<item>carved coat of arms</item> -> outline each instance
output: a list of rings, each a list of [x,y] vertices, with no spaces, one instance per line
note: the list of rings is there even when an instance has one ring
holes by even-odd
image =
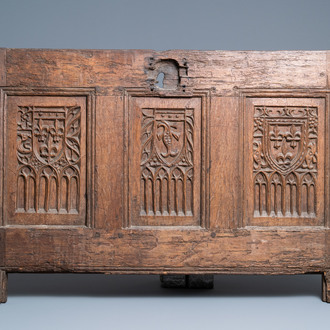
[[[299,166],[304,159],[307,150],[306,145],[306,134],[307,120],[296,121],[292,123],[283,121],[271,120],[265,119],[265,126],[264,143],[265,147],[265,156],[270,164],[281,173],[285,173]]]
[[[317,114],[314,108],[296,108],[256,107],[254,122],[254,170],[259,170],[271,168],[284,175],[289,173],[300,167],[312,169],[316,162],[316,147],[317,127]]]
[[[76,213],[79,205],[79,193],[80,149],[81,129],[80,125],[81,117],[81,108],[77,106],[65,107],[42,107],[24,106],[18,108],[17,119],[17,141],[18,181],[16,201],[17,212],[42,212],[46,213],[67,212]],[[62,194],[67,190],[65,200],[61,201],[59,191],[61,188]],[[44,190],[40,187],[43,185],[49,187],[55,182],[54,187]],[[24,192],[24,197],[20,199],[19,194],[22,189]],[[26,188],[30,185],[31,192]],[[30,206],[28,200],[33,200]],[[72,199],[74,201],[72,205],[69,203]],[[34,195],[29,197],[30,194]]]
[[[318,115],[316,107],[300,107],[256,106],[254,110],[253,155],[254,191],[254,213],[255,217],[265,216],[294,217],[306,216],[315,217],[315,189],[317,173],[317,139]]]
[[[65,133],[65,111],[50,112],[46,111],[41,112],[35,112],[34,118],[33,129],[33,148],[38,159],[42,162],[48,164],[54,162],[60,158],[64,149]]]

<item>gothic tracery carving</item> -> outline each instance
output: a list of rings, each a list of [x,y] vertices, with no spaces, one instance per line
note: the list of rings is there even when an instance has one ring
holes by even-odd
[[[81,116],[81,107],[46,107],[20,106],[17,112],[17,168],[18,174],[17,185],[16,212],[21,213],[27,212],[32,213],[78,213],[79,209],[80,148],[81,130],[80,124]]]
[[[254,217],[266,216],[287,217],[315,217],[316,209],[316,191],[315,187],[317,175],[317,143],[318,111],[317,107],[294,107],[272,106],[254,106],[253,154],[254,192]]]
[[[194,114],[193,109],[142,109],[141,158],[141,215],[158,216],[183,216],[192,215],[193,209],[193,178],[194,164],[193,153],[194,143],[193,138],[194,132]]]

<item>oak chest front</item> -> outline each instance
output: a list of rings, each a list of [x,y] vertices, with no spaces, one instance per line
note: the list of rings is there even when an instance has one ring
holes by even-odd
[[[250,52],[218,51],[78,50],[0,49],[1,122],[0,131],[0,261],[1,301],[6,302],[7,272],[92,272],[112,274],[159,274],[164,276],[187,276],[225,274],[290,274],[323,273],[323,300],[330,303],[329,135],[330,51]]]

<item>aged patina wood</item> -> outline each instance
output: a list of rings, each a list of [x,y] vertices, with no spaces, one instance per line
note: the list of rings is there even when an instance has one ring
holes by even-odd
[[[330,237],[329,226],[329,140],[330,51],[282,51],[278,52],[228,51],[76,50],[0,49],[1,122],[0,131],[0,168],[1,174],[0,197],[0,301],[6,302],[7,272],[91,272],[111,274],[161,274],[164,286],[212,287],[213,274],[290,274],[323,273],[323,300],[329,302]]]
[[[7,286],[8,276],[6,272],[2,270],[0,270],[0,303],[5,303],[7,300]]]

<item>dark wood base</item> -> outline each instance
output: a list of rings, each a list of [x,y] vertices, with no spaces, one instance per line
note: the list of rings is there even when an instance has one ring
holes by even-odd
[[[161,283],[162,287],[167,288],[182,288],[203,289],[212,289],[214,286],[214,276],[212,275],[161,275],[160,278]]]
[[[324,272],[322,278],[322,301],[329,303],[330,303],[330,272]]]
[[[161,286],[164,288],[185,288],[186,286],[186,275],[162,275],[160,276]]]
[[[7,300],[7,287],[8,277],[6,272],[1,270],[0,271],[0,303],[5,303]]]
[[[212,275],[188,275],[187,278],[187,286],[188,288],[205,289],[213,289],[214,285],[214,276]]]

